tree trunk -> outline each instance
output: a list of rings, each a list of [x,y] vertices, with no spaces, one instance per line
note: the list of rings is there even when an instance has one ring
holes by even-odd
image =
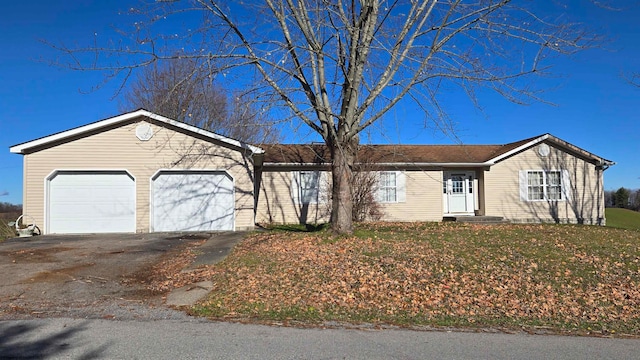
[[[357,140],[346,141],[346,144],[338,144],[329,141],[327,142],[331,152],[332,158],[332,202],[331,225],[333,232],[340,234],[353,234],[353,229],[352,210],[353,206],[351,192],[352,194],[352,187],[353,167],[357,149]]]

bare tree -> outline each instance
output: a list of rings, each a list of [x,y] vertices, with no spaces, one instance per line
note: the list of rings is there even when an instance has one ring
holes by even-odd
[[[604,198],[605,206],[606,208],[610,208],[615,206],[615,199],[614,201],[615,195],[615,191],[611,190],[605,190],[604,193]]]
[[[0,213],[18,212],[22,211],[22,205],[18,204],[14,204],[6,202],[0,202]]]
[[[251,143],[271,142],[278,139],[277,129],[267,120],[267,114],[261,112],[252,99],[238,91],[230,94],[214,82],[207,68],[198,63],[198,59],[178,57],[154,63],[142,70],[136,79],[125,91],[123,111],[128,111],[139,108],[143,108],[158,114],[236,139]]]
[[[362,222],[368,220],[372,220],[376,221],[381,219],[384,214],[382,207],[377,199],[378,183],[379,180],[374,171],[369,171],[360,167],[353,173],[352,190],[352,220],[355,222]]]
[[[211,65],[212,73],[234,76],[234,81],[248,82],[250,77],[255,76],[256,97],[288,110],[288,115],[319,134],[330,149],[332,157],[332,229],[338,233],[352,233],[352,186],[354,162],[361,132],[368,128],[404,99],[413,100],[432,122],[442,121],[445,110],[439,101],[456,88],[467,93],[472,101],[476,103],[475,91],[481,87],[489,88],[517,103],[540,100],[528,76],[544,72],[552,54],[569,54],[590,45],[593,40],[576,24],[569,22],[570,14],[559,4],[551,3],[544,6],[535,1],[483,0],[358,0],[265,0],[245,1],[191,0],[187,1],[161,1],[135,13],[145,15],[145,20],[136,22],[133,32],[125,45],[107,46],[94,45],[86,48],[63,48],[73,59],[67,64],[73,68],[111,71],[111,75],[126,79],[132,71],[162,59],[175,58],[174,48],[184,49],[184,55]],[[100,59],[109,59],[111,55],[125,56],[129,61],[82,63],[84,52],[101,54]],[[162,32],[163,25],[172,19],[189,24],[183,33]]]
[[[357,164],[354,168],[351,185],[352,201],[352,220],[355,222],[361,222],[369,220],[374,221],[380,220],[384,214],[383,206],[379,203],[380,180],[379,171],[382,170],[377,164],[372,151],[361,145],[355,160]]]
[[[640,72],[635,72],[637,73],[632,73],[627,76],[626,77],[627,81],[632,85],[637,86],[635,87],[640,87]]]

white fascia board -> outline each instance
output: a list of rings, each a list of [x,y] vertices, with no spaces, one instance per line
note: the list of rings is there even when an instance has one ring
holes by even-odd
[[[533,146],[549,138],[550,134],[545,134],[516,148],[498,156],[487,161],[489,163],[495,164],[497,162],[503,159],[511,156],[523,150]]]
[[[605,159],[601,157],[570,143],[556,137],[550,135],[550,140],[564,147],[581,154],[586,157],[590,157],[595,160],[598,161],[598,165],[603,166],[610,166],[615,165],[615,162]]]
[[[167,118],[163,116],[159,115],[143,110],[147,114],[144,114],[146,117],[166,123],[179,128],[205,136],[209,138],[217,140],[237,147],[250,150],[253,154],[259,154],[264,153],[264,150],[258,147],[233,139],[205,130],[199,128],[188,124]]]
[[[10,147],[10,152],[15,153],[24,153],[24,151],[30,148],[39,146],[47,143],[52,142],[93,130],[123,121],[125,121],[138,116],[145,115],[149,112],[145,110],[136,110],[138,111],[131,112],[79,127],[69,130],[61,132],[55,134],[31,141],[20,144]]]
[[[598,161],[599,165],[604,166],[608,166],[615,165],[615,162],[602,158],[592,153],[554,136],[550,134],[545,134],[514,149],[510,151],[491,159],[486,162],[493,164],[501,160],[519,152],[526,149],[536,145],[546,140],[549,140],[554,143],[558,145],[566,148]]]
[[[173,120],[160,115],[155,114],[143,109],[123,114],[87,125],[82,126],[21,144],[10,147],[10,153],[23,153],[28,149],[77,135],[95,130],[132,119],[140,116],[144,116],[185,130],[199,134],[212,139],[238,147],[249,150],[254,153],[259,154],[264,153],[263,149],[198,128],[194,126]]]

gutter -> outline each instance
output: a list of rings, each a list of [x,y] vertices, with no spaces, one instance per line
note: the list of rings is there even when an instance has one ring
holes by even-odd
[[[483,167],[495,165],[495,163],[491,161],[490,162],[476,163],[430,163],[408,162],[379,163],[374,163],[370,164],[366,163],[354,163],[354,165],[367,165],[389,167],[398,166],[402,166],[406,167],[410,166],[419,167]],[[306,167],[329,166],[332,164],[330,163],[280,163],[266,162],[262,165],[273,167]]]
[[[610,166],[616,165],[616,163],[612,161],[606,160],[601,160],[598,165],[599,166],[601,167],[603,172],[607,170]]]
[[[429,163],[407,162],[400,162],[398,163],[376,163],[373,165],[384,166],[407,166],[430,167],[482,167],[491,166],[495,164],[494,162],[472,163]]]

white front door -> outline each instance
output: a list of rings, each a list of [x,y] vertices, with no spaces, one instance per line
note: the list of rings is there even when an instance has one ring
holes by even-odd
[[[475,210],[474,195],[474,184],[475,172],[468,172],[463,171],[459,172],[444,172],[443,193],[443,198],[444,214],[460,214],[473,215]]]

